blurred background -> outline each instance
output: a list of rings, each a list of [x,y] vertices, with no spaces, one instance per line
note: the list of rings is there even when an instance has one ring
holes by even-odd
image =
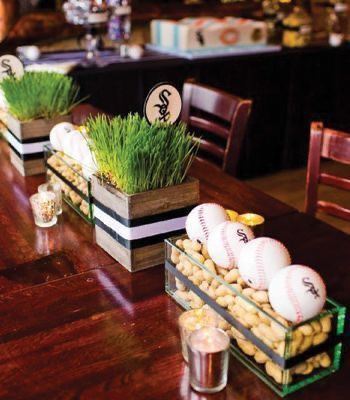
[[[262,19],[281,18],[289,13],[294,5],[301,5],[313,15],[313,33],[316,38],[324,38],[329,28],[329,16],[335,3],[340,0],[233,0],[132,0],[133,11],[132,15],[133,27],[131,41],[138,43],[146,43],[149,38],[149,22],[156,18],[170,18],[177,19],[185,17],[206,15],[222,17],[229,15]],[[79,47],[76,41],[69,42],[58,42],[67,38],[74,38],[77,33],[81,32],[81,28],[70,25],[66,22],[62,10],[63,0],[0,0],[0,41],[3,47],[30,44],[52,45],[54,41],[54,49]],[[103,1],[96,0],[97,5]]]

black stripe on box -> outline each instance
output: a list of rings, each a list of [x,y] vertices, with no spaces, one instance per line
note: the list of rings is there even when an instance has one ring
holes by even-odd
[[[48,169],[49,169],[60,179],[76,193],[84,200],[88,203],[91,203],[91,199],[87,196],[80,190],[75,186],[74,186],[72,182],[71,182],[66,178],[59,172],[49,164],[46,161],[45,164]]]
[[[185,233],[185,229],[176,230],[176,231],[167,232],[160,234],[143,238],[138,239],[130,240],[124,238],[102,222],[102,221],[95,217],[94,220],[95,225],[99,227],[112,237],[115,240],[124,247],[130,250],[147,246],[155,244],[160,243],[165,239],[171,236],[181,235]]]
[[[279,365],[283,369],[289,369],[307,360],[311,357],[328,350],[343,340],[343,335],[334,336],[319,345],[315,346],[300,354],[290,358],[286,359],[282,357],[275,352],[268,346],[254,335],[250,330],[246,328],[237,320],[217,303],[197,286],[179,271],[176,268],[174,264],[167,260],[165,262],[165,268],[184,284],[189,289],[197,295],[223,318],[245,336],[245,338],[251,342],[270,358],[274,362]]]
[[[8,144],[9,146],[17,156],[23,161],[34,160],[38,159],[39,160],[44,158],[44,152],[40,152],[27,154],[22,154],[17,151],[9,141]]]
[[[8,133],[18,142],[22,144],[29,144],[36,143],[47,142],[49,139],[49,135],[32,138],[25,139],[21,139],[16,136],[12,131],[7,128]]]
[[[130,219],[124,218],[108,207],[104,205],[99,201],[95,198],[93,198],[93,202],[95,206],[108,215],[122,224],[127,227],[135,227],[144,225],[154,223],[187,216],[190,212],[197,204],[191,206],[173,210],[158,214],[138,218]]]

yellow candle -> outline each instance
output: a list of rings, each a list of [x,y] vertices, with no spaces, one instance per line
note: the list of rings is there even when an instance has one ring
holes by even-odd
[[[264,217],[263,217],[260,215],[252,213],[244,213],[246,214],[242,214],[237,217],[237,222],[239,222],[251,227],[252,227],[263,224],[265,221]]]
[[[226,208],[226,212],[232,222],[236,222],[237,218],[239,215],[236,211],[227,209]]]
[[[263,232],[263,228],[265,220],[262,216],[257,214],[251,213],[244,213],[246,214],[242,214],[237,217],[237,222],[239,222],[248,226],[252,228],[256,237],[261,236],[262,236]]]

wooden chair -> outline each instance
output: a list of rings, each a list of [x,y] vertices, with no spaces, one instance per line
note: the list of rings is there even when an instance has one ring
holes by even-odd
[[[190,128],[200,129],[203,134],[200,140],[200,145],[199,158],[203,157],[212,163],[218,165],[226,172],[232,175],[236,175],[238,161],[241,147],[251,109],[252,104],[251,100],[246,100],[217,89],[190,81],[186,81],[183,87],[183,106],[181,118]]]
[[[325,128],[321,122],[313,122],[311,125],[311,130],[307,174],[306,189],[305,212],[313,216],[319,210],[340,218],[350,221],[350,210],[332,202],[318,200],[318,184],[320,183],[334,187],[338,189],[350,190],[350,179],[332,175],[325,172],[320,172],[320,159],[325,158],[345,164],[350,164],[350,134]]]

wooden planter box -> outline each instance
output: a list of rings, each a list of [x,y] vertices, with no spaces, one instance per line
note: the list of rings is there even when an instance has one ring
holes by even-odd
[[[50,120],[40,119],[27,122],[22,122],[18,120],[10,114],[7,114],[6,121],[7,130],[4,135],[10,146],[10,157],[12,163],[23,176],[28,176],[43,173],[45,172],[44,157],[44,153],[43,146],[50,143],[49,138],[49,134],[53,126],[61,122],[71,122],[71,115],[60,116]]]
[[[180,234],[184,232],[186,218],[191,209],[199,203],[199,181],[190,177],[182,184],[166,188],[154,190],[133,195],[128,195],[103,182],[98,177],[92,176],[92,191],[94,206],[94,212],[96,243],[127,269],[132,272],[158,265],[164,262],[164,239],[170,236]]]

